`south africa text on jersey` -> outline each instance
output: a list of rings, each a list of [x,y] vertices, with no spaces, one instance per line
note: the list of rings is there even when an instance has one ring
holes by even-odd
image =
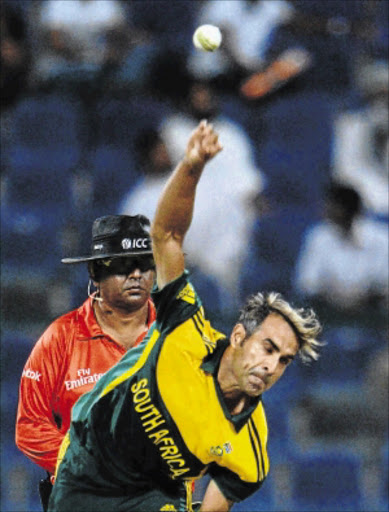
[[[175,443],[168,428],[166,428],[166,421],[158,409],[151,400],[150,395],[150,391],[148,387],[148,380],[145,378],[132,385],[131,390],[133,394],[133,401],[135,405],[135,410],[140,416],[142,426],[148,437],[159,449],[161,456],[169,466],[172,478],[174,479],[190,471],[183,457]]]

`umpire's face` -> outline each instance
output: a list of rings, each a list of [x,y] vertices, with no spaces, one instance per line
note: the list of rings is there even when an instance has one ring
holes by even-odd
[[[121,310],[125,313],[135,311],[143,306],[147,301],[150,296],[155,277],[154,262],[151,256],[143,256],[138,257],[124,257],[112,259],[100,275],[99,281],[95,283],[99,290],[99,294],[106,306]]]
[[[275,384],[282,375],[297,353],[299,348],[297,337],[288,322],[281,316],[275,313],[270,313],[259,327],[250,337],[246,337],[246,333],[242,324],[238,324],[234,327],[231,337],[231,343],[233,350],[232,369],[236,383],[240,391],[252,397],[258,396]]]

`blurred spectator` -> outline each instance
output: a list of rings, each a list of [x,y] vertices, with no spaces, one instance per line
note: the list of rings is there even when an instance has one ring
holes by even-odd
[[[27,24],[22,11],[14,4],[5,2],[1,2],[0,7],[0,22],[1,74],[0,82],[1,94],[1,108],[2,112],[14,104],[20,97],[26,89],[28,85],[28,81],[30,62],[30,55],[28,50],[27,35]]]
[[[343,112],[339,117],[336,123],[336,134],[334,148],[334,162],[333,175],[335,179],[353,187],[359,192],[368,211],[379,217],[389,220],[389,123],[388,107],[389,75],[388,62],[374,61],[361,66],[357,75],[357,81],[362,97],[362,105],[357,108]]]
[[[264,56],[264,61],[257,71],[247,75],[240,88],[240,93],[251,107],[248,129],[256,145],[259,164],[267,175],[266,196],[271,208],[266,215],[259,218],[253,230],[243,275],[241,289],[244,294],[253,290],[252,274],[259,275],[262,286],[287,291],[294,281],[294,270],[305,231],[317,218],[319,208],[331,179],[333,151],[334,119],[339,111],[349,104],[354,95],[353,71],[360,47],[364,28],[370,22],[365,15],[366,2],[359,0],[323,2],[319,0],[289,0],[289,17],[275,26]]]
[[[127,24],[127,11],[119,0],[49,0],[40,3],[38,14],[38,26],[43,38],[40,54],[35,61],[35,77],[38,82],[54,81],[75,83],[93,79],[105,59],[106,43],[105,37],[108,31],[116,30],[125,32]]]
[[[193,81],[189,86],[185,105],[179,105],[176,113],[165,119],[160,130],[173,164],[177,163],[182,156],[187,138],[201,119],[206,119],[213,123],[225,148],[214,162],[210,162],[206,172],[197,191],[196,208],[196,222],[191,228],[191,234],[184,248],[188,253],[188,261],[198,265],[203,272],[216,278],[221,289],[225,291],[226,307],[230,306],[228,299],[236,301],[239,273],[254,218],[254,211],[250,203],[263,188],[263,174],[255,164],[252,142],[243,127],[222,113],[215,92],[210,83],[202,81]],[[217,196],[209,197],[210,189],[217,190]],[[227,225],[226,229],[220,228]]]
[[[251,99],[259,98],[278,89],[293,80],[293,88],[296,92],[312,90],[313,89],[335,95],[339,95],[339,100],[348,100],[353,86],[353,68],[367,40],[371,39],[373,30],[374,10],[370,8],[371,2],[364,0],[333,0],[326,2],[319,0],[290,0],[290,5],[293,11],[285,22],[278,24],[265,56],[267,65],[248,78],[242,89],[243,95]]]
[[[133,188],[124,197],[119,209],[122,212],[138,211],[140,205],[147,218],[153,218],[155,211],[157,201],[160,193],[166,181],[166,177],[172,168],[171,160],[165,144],[157,130],[153,129],[140,132],[135,142],[135,148],[141,172],[143,176]]]
[[[288,19],[291,9],[287,0],[243,0],[239,1],[221,0],[216,1],[208,0],[203,3],[196,21],[197,26],[204,24],[212,24],[217,26],[222,30],[223,40],[221,48],[214,54],[203,52],[193,49],[188,62],[190,71],[195,77],[203,79],[217,79],[224,88],[229,86],[233,91],[242,77],[262,66],[265,53],[270,42],[273,30],[280,23]]]
[[[197,223],[192,226],[193,231],[185,246],[190,264],[200,269],[203,273],[216,279],[223,294],[225,308],[231,307],[231,301],[236,299],[237,285],[239,270],[253,219],[253,211],[250,207],[250,201],[262,188],[263,175],[255,165],[251,141],[242,127],[222,114],[219,109],[218,100],[210,84],[194,80],[185,88],[186,94],[178,98],[171,95],[176,101],[176,112],[165,118],[161,126],[161,137],[167,149],[169,159],[174,166],[182,156],[187,138],[200,120],[205,118],[214,124],[227,148],[221,152],[215,165],[211,162],[202,182],[197,191],[196,210]],[[164,184],[164,173],[167,168],[165,150],[158,143],[153,152],[154,158],[164,155],[157,167],[154,162],[154,171],[150,174],[150,168],[146,166],[149,176],[138,187],[124,201],[120,211],[124,213],[132,211],[136,204],[142,204],[143,212],[146,206],[149,217],[153,217],[159,192]],[[219,192],[216,197],[209,197],[210,185]],[[228,226],[227,230],[219,230],[222,225]],[[179,81],[184,85],[184,79],[178,77]],[[155,169],[159,170],[156,176]]]
[[[364,214],[361,197],[354,188],[333,184],[327,193],[324,218],[322,222],[314,226],[308,233],[300,254],[296,272],[296,288],[301,294],[323,301],[326,307],[332,307],[347,313],[354,313],[360,315],[360,312],[380,308],[385,311],[388,304],[388,231],[380,222],[369,219]]]
[[[167,176],[172,171],[172,163],[166,145],[158,131],[152,128],[148,128],[140,132],[135,142],[135,148],[142,177],[129,192],[125,195],[119,208],[119,212],[135,212],[142,208],[148,218],[153,218],[155,211],[158,199],[162,190],[166,183]],[[202,298],[205,306],[216,320],[222,317],[221,306],[222,301],[220,295],[217,285],[212,278],[201,271],[198,267],[194,266],[192,261],[190,267],[191,277],[197,289],[202,291]]]
[[[201,2],[190,2],[179,0],[158,1],[152,0],[142,0],[140,1],[129,2],[131,5],[131,15],[134,27],[139,27],[153,37],[156,41],[159,49],[159,53],[163,54],[168,51],[177,51],[180,55],[185,56],[191,44],[191,40],[192,34],[195,28],[195,18]]]
[[[364,0],[322,2],[318,0],[291,0],[292,15],[284,22],[276,26],[265,54],[265,64],[242,82],[240,89],[241,96],[246,99],[251,108],[249,131],[257,148],[258,162],[268,176],[267,193],[275,207],[309,207],[314,213],[324,196],[324,192],[330,181],[333,155],[334,119],[340,111],[354,99],[354,87],[353,74],[364,27],[370,21],[365,18]]]
[[[100,82],[100,89],[109,94],[116,94],[121,92],[134,94],[143,91],[148,85],[150,77],[152,66],[159,53],[159,48],[158,43],[153,34],[146,31],[135,28],[134,25],[129,25],[127,30],[122,30],[121,27],[108,30],[105,36],[105,42],[106,46],[105,51],[104,61],[96,80]]]

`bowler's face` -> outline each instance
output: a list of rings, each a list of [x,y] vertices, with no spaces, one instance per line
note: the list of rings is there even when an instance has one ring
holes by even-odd
[[[248,338],[239,342],[234,349],[234,359],[233,368],[240,390],[251,397],[255,397],[260,395],[274,385],[283,374],[285,370],[297,354],[299,347],[297,337],[289,323],[281,316],[272,312],[263,322],[259,328]],[[242,330],[244,338],[245,332],[244,327],[239,323]]]

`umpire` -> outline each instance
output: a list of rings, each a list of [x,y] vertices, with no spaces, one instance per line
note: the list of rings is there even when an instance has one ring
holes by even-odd
[[[68,258],[61,261],[66,264],[87,263],[90,277],[87,300],[78,308],[56,319],[45,331],[35,345],[25,365],[21,378],[16,427],[16,444],[23,453],[48,473],[48,478],[40,483],[41,504],[46,508],[52,486],[51,482],[55,469],[59,448],[70,425],[72,407],[81,396],[91,390],[101,377],[131,349],[141,342],[155,319],[155,307],[149,296],[156,276],[149,232],[149,221],[145,216],[109,215],[95,220],[92,227],[92,240],[90,255]],[[93,282],[96,292],[89,291]]]

